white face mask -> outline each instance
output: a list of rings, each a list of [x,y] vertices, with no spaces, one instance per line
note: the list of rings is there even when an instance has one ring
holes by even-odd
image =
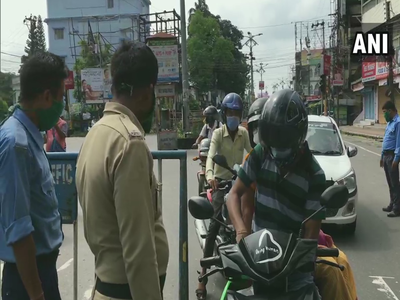
[[[259,144],[259,138],[258,129],[255,129],[253,132],[253,141],[255,144]]]

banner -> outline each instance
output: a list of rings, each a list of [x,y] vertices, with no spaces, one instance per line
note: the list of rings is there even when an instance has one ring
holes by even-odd
[[[74,76],[73,71],[68,71],[68,77],[66,78],[64,82],[65,84],[65,90],[69,90],[74,89]]]
[[[164,38],[166,39],[150,40],[148,41],[148,45],[151,49],[155,55],[158,61],[159,68],[158,79],[158,83],[162,83],[179,82],[180,80],[179,63],[179,59],[178,46],[175,38]]]
[[[377,80],[386,79],[388,75],[389,71],[388,64],[384,59],[384,57],[366,57],[362,63],[362,82],[367,82]],[[395,54],[393,58],[393,71],[394,75],[400,75],[400,46],[395,50]]]
[[[82,92],[87,104],[94,104],[103,103],[108,101],[112,99],[111,88],[112,82],[109,69],[107,68],[90,68],[81,70],[81,82]]]

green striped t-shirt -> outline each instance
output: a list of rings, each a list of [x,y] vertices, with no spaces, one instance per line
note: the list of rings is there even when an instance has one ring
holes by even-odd
[[[254,221],[257,228],[262,228],[284,230],[298,234],[302,221],[316,211],[321,208],[320,197],[326,188],[326,180],[324,172],[312,154],[307,160],[306,157],[298,162],[295,168],[287,174],[282,176],[272,157],[266,153],[259,143],[247,157],[245,162],[239,171],[238,176],[246,186],[250,187],[254,182],[256,185],[256,195],[255,214]],[[313,217],[313,219],[321,220],[325,218],[325,212],[322,211]]]

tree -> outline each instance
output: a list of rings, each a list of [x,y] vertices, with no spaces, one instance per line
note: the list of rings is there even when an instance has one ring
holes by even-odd
[[[204,17],[210,17],[215,19],[219,25],[221,35],[226,39],[231,41],[234,47],[232,49],[232,54],[234,58],[233,62],[228,65],[223,66],[220,64],[216,68],[215,73],[217,84],[216,88],[225,92],[226,93],[235,92],[243,96],[248,82],[248,76],[250,69],[247,64],[245,56],[241,51],[242,47],[243,33],[228,20],[221,19],[219,15],[215,16],[210,12],[205,0],[199,0],[195,3],[195,7],[190,9],[189,14],[189,28],[193,17],[197,11],[202,12]],[[189,34],[188,35],[190,40],[191,34],[190,30],[188,30]]]
[[[37,51],[45,52],[47,50],[46,43],[45,33],[42,19],[40,15],[39,14],[37,21],[36,35],[37,43]]]
[[[112,46],[109,44],[101,44],[101,35],[97,34],[94,38],[96,44],[100,50],[97,54],[96,51],[93,51],[93,48],[87,41],[83,40],[78,43],[81,49],[80,56],[81,57],[77,58],[74,66],[74,70],[76,74],[75,81],[74,98],[80,102],[84,100],[81,91],[81,79],[80,74],[83,69],[90,68],[96,68],[108,65],[110,63],[112,55]]]
[[[0,72],[0,98],[5,101],[10,105],[13,103],[13,95],[14,93],[12,87],[12,79],[14,75],[10,73],[4,73]]]
[[[227,71],[234,60],[232,53],[234,47],[232,42],[222,37],[219,24],[215,18],[211,17],[207,17],[200,11],[196,11],[192,16],[189,28],[189,37],[187,46],[188,54],[190,79],[197,87],[202,92],[206,92],[217,89],[218,72],[223,71]]]

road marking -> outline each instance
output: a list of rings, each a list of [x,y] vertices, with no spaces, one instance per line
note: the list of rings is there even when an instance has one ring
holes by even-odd
[[[59,272],[66,269],[70,266],[73,261],[73,258],[70,259],[60,267],[57,269],[57,272]]]
[[[345,142],[345,143],[355,146],[358,148],[363,150],[367,152],[375,155],[381,157],[381,154],[377,153],[363,147],[353,143],[346,141]]]
[[[377,290],[386,294],[387,298],[388,299],[395,300],[399,300],[399,299],[394,293],[384,279],[394,279],[394,277],[376,276],[368,276],[373,279],[372,283],[378,285],[378,286]]]

